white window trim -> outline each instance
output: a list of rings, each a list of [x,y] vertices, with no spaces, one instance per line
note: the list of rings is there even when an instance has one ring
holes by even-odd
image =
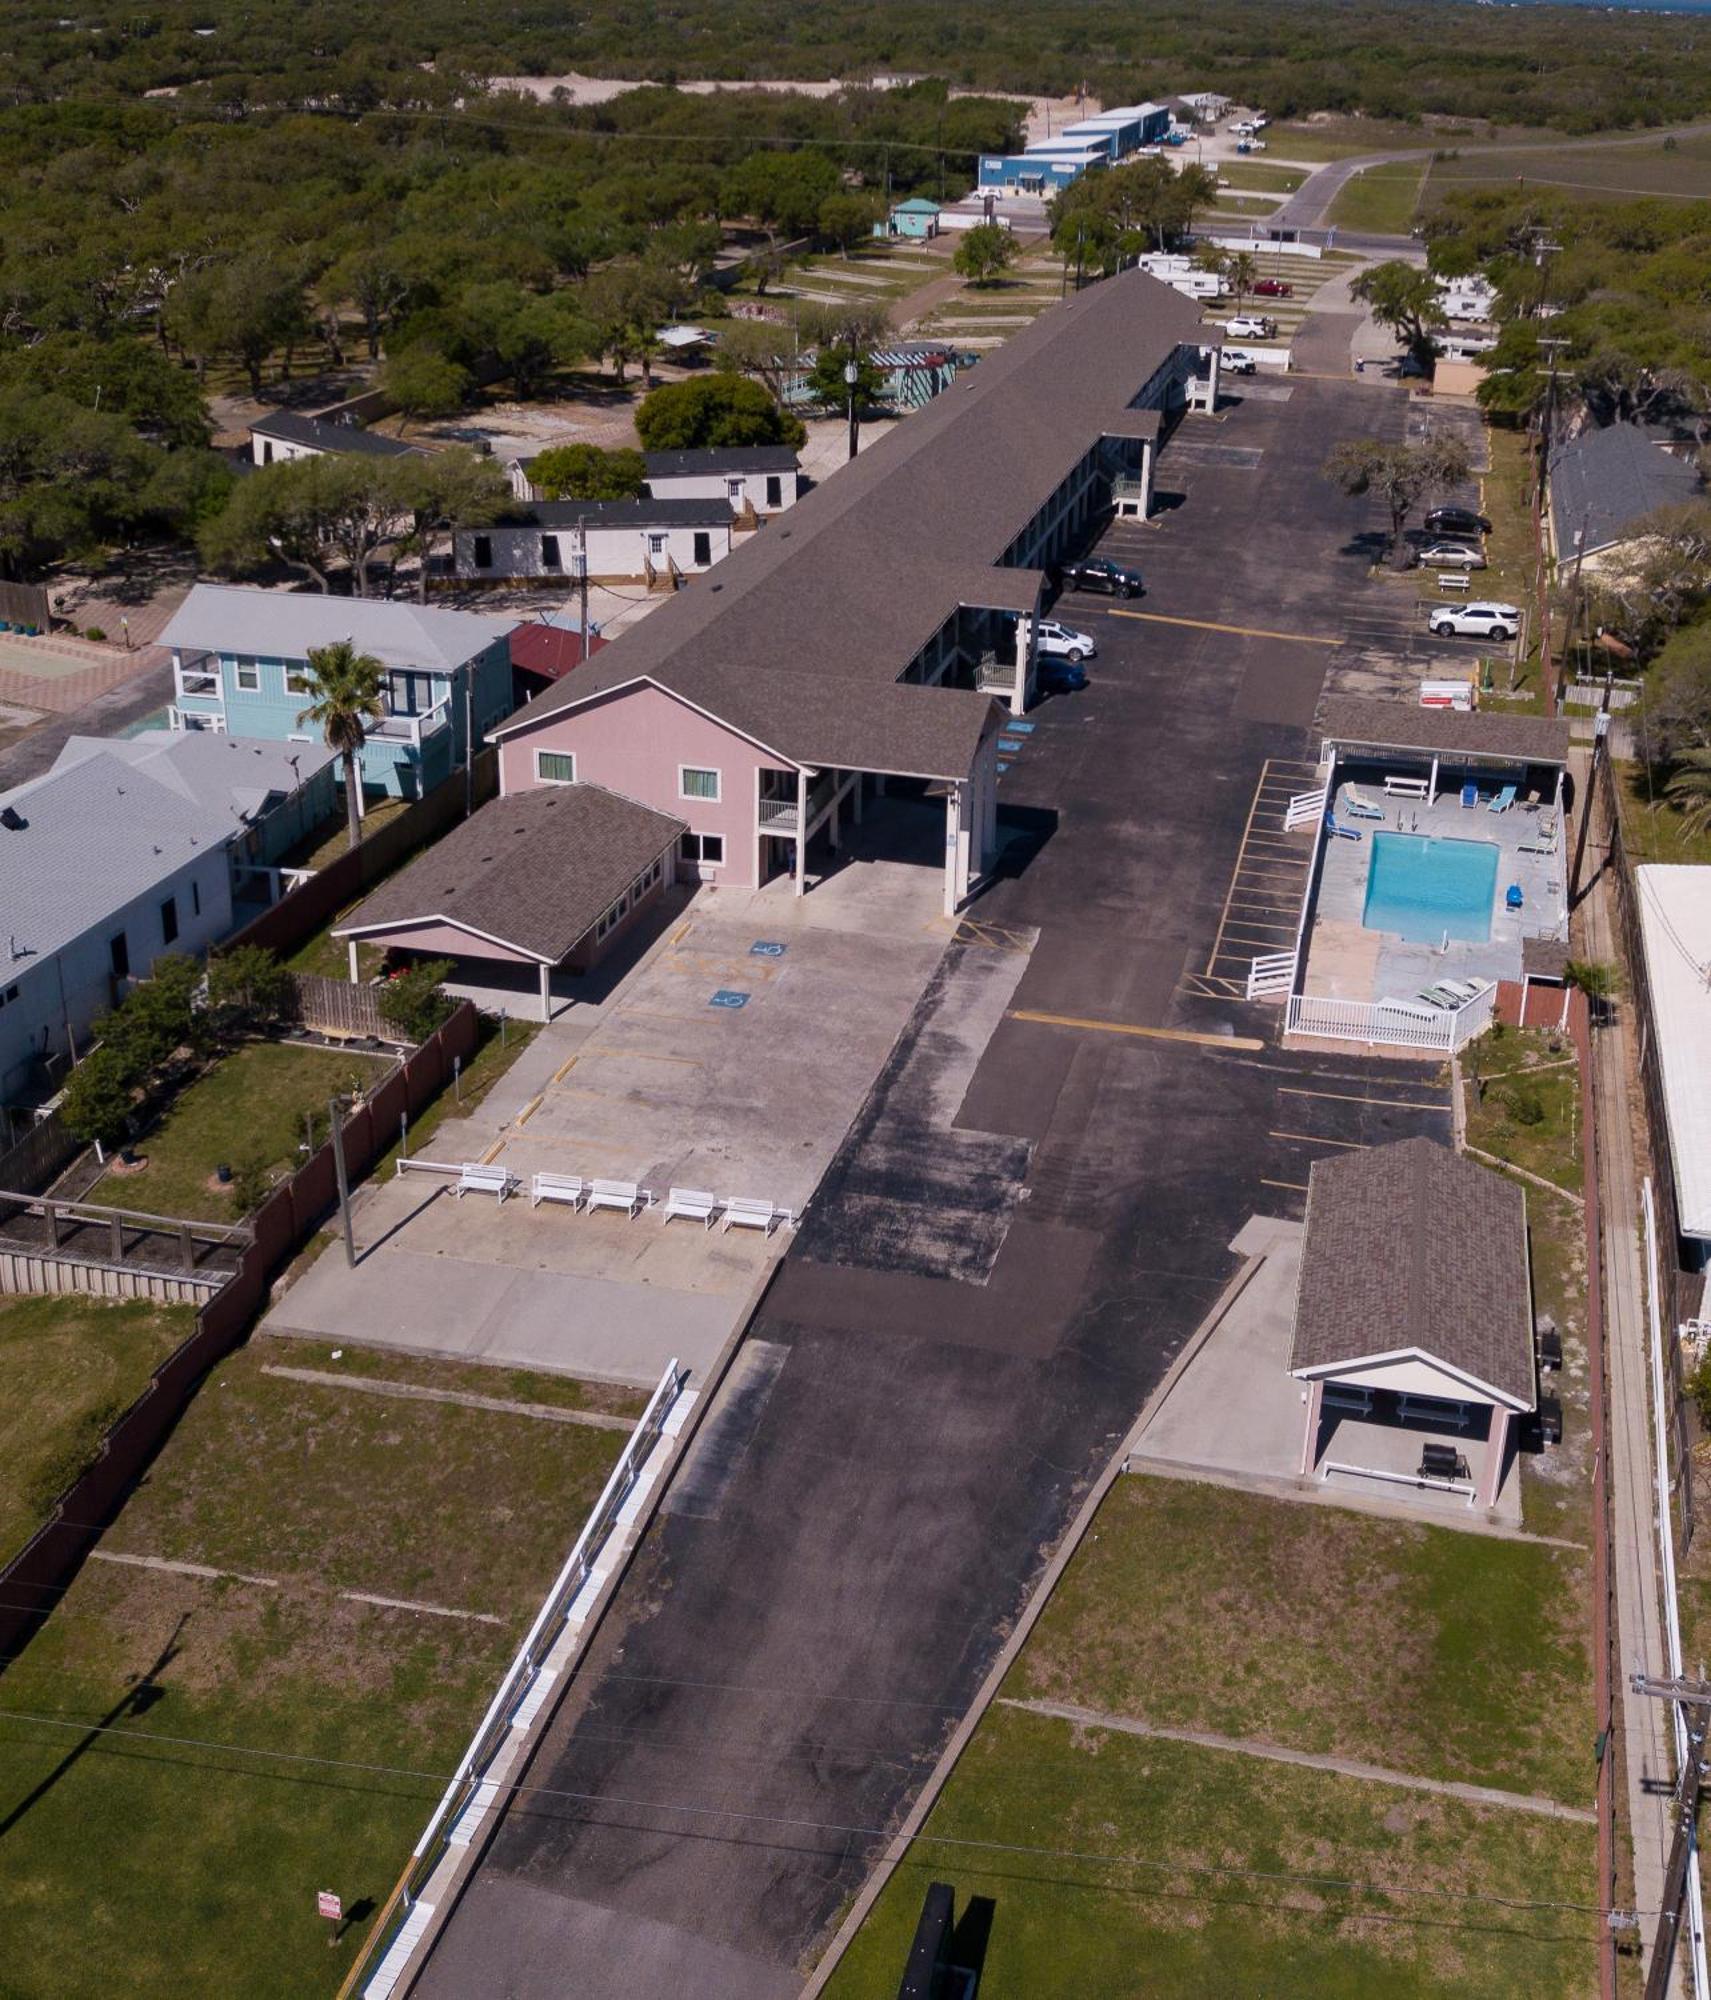
[[[576,753],[572,751],[537,748],[534,753],[534,776],[537,784],[561,786],[576,783]],[[544,776],[541,766],[541,759],[547,755],[569,759],[572,774],[567,778]]]
[[[312,671],[306,663],[300,668],[288,662],[284,665],[284,688],[287,695],[296,698],[312,697]]]
[[[261,689],[261,670],[259,661],[236,661],[233,666],[233,684],[235,691],[243,693],[259,693]]]
[[[707,767],[680,765],[678,769],[679,800],[688,800],[700,803],[722,803],[722,767]],[[685,786],[686,775],[691,771],[712,775],[715,781],[715,790],[710,794],[703,792],[690,793]]]

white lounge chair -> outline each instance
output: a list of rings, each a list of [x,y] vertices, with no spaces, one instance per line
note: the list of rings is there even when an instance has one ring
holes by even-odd
[[[1344,791],[1342,809],[1346,815],[1361,818],[1380,820],[1384,818],[1383,809],[1363,795],[1355,784],[1349,782]]]

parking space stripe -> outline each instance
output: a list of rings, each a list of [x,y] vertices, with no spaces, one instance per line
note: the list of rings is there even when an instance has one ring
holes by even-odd
[[[1322,1135],[1304,1134],[1274,1130],[1268,1133],[1269,1137],[1290,1142],[1327,1145],[1352,1150],[1369,1150],[1370,1146],[1365,1142],[1354,1142]]]
[[[1299,633],[1291,633],[1265,628],[1253,628],[1225,623],[1152,613],[1112,609],[1111,616],[1238,636],[1338,648],[1343,642],[1341,638]]]
[[[1407,1100],[1375,1097],[1354,1093],[1341,1093],[1313,1090],[1302,1087],[1281,1086],[1278,1094],[1297,1095],[1342,1102],[1366,1103],[1388,1108],[1404,1108],[1449,1115],[1449,1105]]]
[[[1289,1182],[1261,1177],[1260,1185],[1305,1193],[1309,1191],[1307,1184]]]
[[[1216,1035],[1184,1030],[1069,1016],[1031,1010],[1010,1010],[1005,1018],[1023,1022],[1138,1038],[1153,1039],[1206,1047],[1226,1051],[1263,1051],[1267,1045],[1261,1040],[1245,1037]]]

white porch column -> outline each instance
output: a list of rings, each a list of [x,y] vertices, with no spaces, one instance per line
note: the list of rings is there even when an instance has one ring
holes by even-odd
[[[1559,767],[1556,778],[1553,800],[1553,809],[1560,814],[1562,803],[1565,773],[1563,769]]]
[[[1310,1383],[1306,1400],[1307,1410],[1299,1469],[1300,1476],[1307,1477],[1313,1472],[1317,1454],[1316,1449],[1322,1413],[1323,1381],[1315,1380]]]
[[[1479,1505],[1488,1509],[1495,1507],[1500,1490],[1513,1414],[1503,1406],[1493,1406],[1485,1467],[1480,1482]]]
[[[797,776],[797,821],[795,839],[795,859],[796,863],[794,893],[799,897],[805,894],[805,871],[807,834],[806,825],[808,809],[808,771],[799,766]]]
[[[1435,805],[1436,792],[1439,769],[1439,757],[1434,753],[1431,764],[1428,791],[1428,806]]]
[[[552,967],[543,963],[539,968],[539,991],[540,1017],[543,1023],[550,1023],[552,1007],[550,983]]]
[[[957,781],[946,794],[945,900],[944,912],[947,917],[954,917],[967,897],[970,885],[971,823],[972,821],[969,781]]]
[[[1031,614],[1023,614],[1017,619],[1015,640],[1016,662],[1015,679],[1009,702],[1010,714],[1019,718],[1025,714],[1034,679],[1035,617]]]
[[[355,985],[360,983],[358,952],[358,941],[353,937],[347,941],[349,983]]]
[[[1145,520],[1150,517],[1153,494],[1156,446],[1152,440],[1141,440],[1141,518]]]

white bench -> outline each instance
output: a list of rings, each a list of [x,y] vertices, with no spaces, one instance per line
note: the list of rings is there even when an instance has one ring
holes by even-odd
[[[1450,572],[1439,572],[1436,576],[1436,585],[1440,592],[1448,591],[1466,596],[1470,589],[1470,578],[1468,572],[1459,570]]]
[[[575,1208],[581,1204],[586,1192],[586,1182],[581,1178],[546,1172],[537,1172],[532,1177],[530,1189],[530,1207],[538,1207],[543,1201],[563,1203]]]
[[[728,1198],[723,1204],[726,1231],[733,1226],[757,1228],[769,1236],[774,1227],[794,1226],[795,1217],[791,1211],[768,1202],[743,1198]]]
[[[1429,782],[1423,779],[1386,775],[1384,782],[1385,793],[1389,796],[1396,796],[1425,801],[1428,796]]]
[[[604,1179],[595,1179],[587,1184],[585,1198],[586,1211],[591,1213],[599,1209],[616,1209],[633,1217],[639,1210],[652,1204],[652,1193],[636,1184]]]
[[[518,1184],[516,1178],[505,1168],[497,1164],[467,1163],[460,1164],[456,1185],[453,1190],[454,1198],[461,1199],[464,1194],[471,1191],[495,1195],[501,1203],[514,1191]]]
[[[663,1211],[663,1221],[668,1222],[675,1217],[683,1217],[699,1220],[710,1230],[721,1204],[716,1196],[710,1192],[674,1186],[668,1189]]]

